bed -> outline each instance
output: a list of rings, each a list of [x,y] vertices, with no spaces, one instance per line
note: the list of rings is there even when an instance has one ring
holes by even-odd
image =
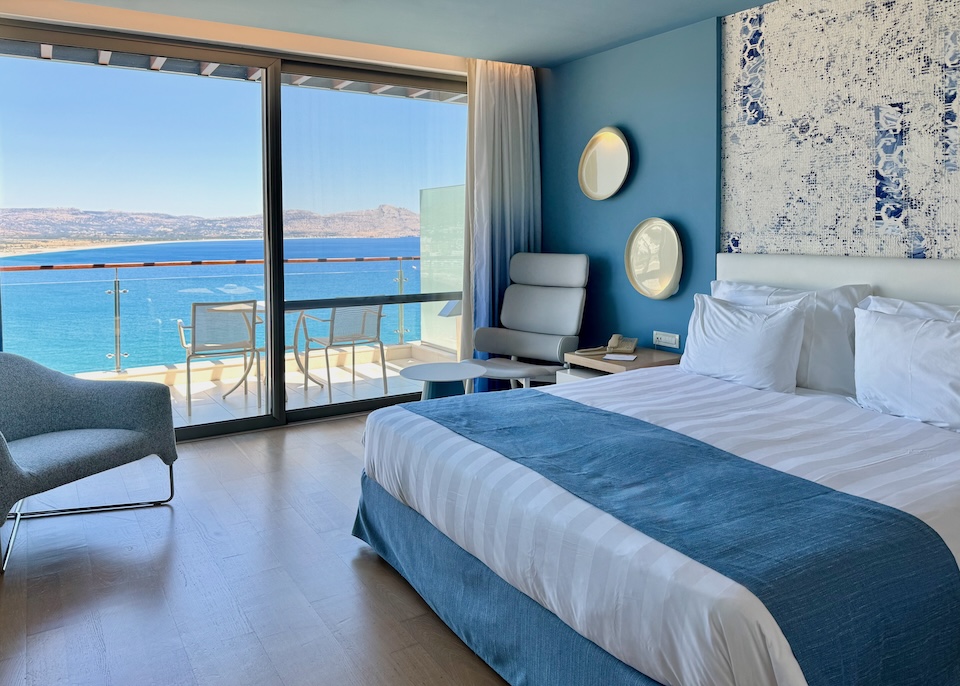
[[[472,648],[511,684],[691,684],[960,683],[960,433],[865,409],[838,394],[799,390],[795,394],[761,390],[675,368],[656,368],[571,384],[397,406],[373,413],[367,424],[362,495],[355,531],[406,578],[440,616]],[[813,266],[817,283],[784,283],[806,287],[848,282],[852,269],[886,296],[898,293],[896,259],[871,266]],[[753,266],[717,266],[722,279],[773,280],[753,273],[770,262],[751,260]],[[920,286],[907,296],[951,301],[955,294]],[[802,260],[803,270],[773,268],[781,283],[795,272],[811,273],[811,260]]]

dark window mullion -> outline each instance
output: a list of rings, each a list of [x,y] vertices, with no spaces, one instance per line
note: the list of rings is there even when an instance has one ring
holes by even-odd
[[[281,65],[278,59],[266,68],[263,79],[263,132],[265,259],[266,302],[268,311],[269,333],[267,347],[268,366],[273,380],[271,387],[271,409],[273,417],[281,424],[286,423],[285,372],[284,273],[281,131]]]

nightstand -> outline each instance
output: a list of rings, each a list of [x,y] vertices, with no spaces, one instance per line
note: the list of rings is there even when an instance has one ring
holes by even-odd
[[[681,354],[656,349],[638,348],[632,354],[636,355],[636,359],[631,361],[615,361],[602,359],[605,353],[588,354],[566,353],[563,360],[570,365],[570,369],[557,372],[557,383],[568,382],[613,373],[618,373],[643,368],[672,365],[679,364]]]

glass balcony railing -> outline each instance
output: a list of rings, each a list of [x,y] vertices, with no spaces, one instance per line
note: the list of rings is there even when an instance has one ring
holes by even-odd
[[[183,351],[179,341],[177,320],[189,321],[193,302],[257,300],[262,310],[264,295],[262,262],[226,260],[185,263],[140,263],[113,265],[24,265],[0,267],[3,351],[26,355],[45,365],[72,374],[169,364],[183,359]],[[320,293],[344,299],[392,294],[418,294],[420,285],[419,256],[372,258],[339,258],[328,260],[289,260],[285,284],[287,301],[308,300]],[[382,334],[385,345],[397,345],[420,341],[442,348],[453,348],[453,322],[431,322],[423,332],[421,303],[385,304]],[[285,313],[287,347],[292,347],[298,311]],[[423,303],[436,311],[444,304]]]

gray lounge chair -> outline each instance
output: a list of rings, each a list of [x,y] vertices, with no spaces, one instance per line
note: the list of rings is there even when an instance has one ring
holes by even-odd
[[[5,572],[21,519],[162,505],[170,501],[174,493],[173,463],[177,457],[169,389],[161,384],[144,382],[115,382],[83,380],[54,371],[28,359],[8,353],[0,353],[0,514],[0,524],[13,519],[13,526],[0,571]],[[169,468],[169,496],[162,500],[43,511],[21,512],[23,499],[139,459],[156,454]]]
[[[501,356],[485,360],[473,359],[468,362],[485,367],[485,378],[509,380],[514,388],[520,383],[527,388],[533,380],[555,383],[556,372],[563,368],[565,353],[574,351],[578,347],[589,269],[588,255],[579,254],[517,253],[512,256],[509,266],[510,284],[503,295],[500,316],[501,327],[479,327],[474,334],[475,351]]]

